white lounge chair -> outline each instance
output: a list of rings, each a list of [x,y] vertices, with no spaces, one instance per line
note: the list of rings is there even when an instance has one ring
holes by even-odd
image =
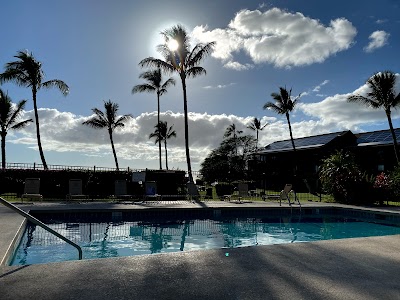
[[[25,179],[24,188],[24,192],[21,197],[21,198],[22,203],[24,198],[32,199],[36,199],[43,200],[43,196],[40,193],[40,178],[27,178]]]
[[[82,180],[80,179],[70,179],[69,182],[69,194],[67,194],[66,198],[67,200],[82,199],[87,199],[89,198],[88,195],[83,194],[82,189]]]
[[[300,202],[295,192],[292,188],[292,184],[286,184],[283,190],[278,194],[267,194],[263,196],[263,200],[265,201],[269,199],[274,200],[279,200],[281,206],[282,199],[283,200],[287,200],[290,206],[296,202],[301,206]],[[292,199],[293,197],[293,201],[292,203]]]

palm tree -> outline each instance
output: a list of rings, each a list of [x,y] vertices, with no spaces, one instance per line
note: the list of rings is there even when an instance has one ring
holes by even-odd
[[[271,109],[279,114],[285,114],[288,124],[291,141],[294,152],[296,151],[291,126],[289,113],[294,109],[300,98],[300,95],[292,100],[291,96],[292,88],[288,91],[286,88],[280,87],[280,93],[272,93],[271,96],[276,102],[275,103],[271,102],[266,103],[263,107],[265,109]]]
[[[181,80],[183,92],[184,108],[185,138],[185,144],[188,173],[190,182],[193,182],[189,150],[188,117],[186,82],[186,78],[195,77],[202,74],[206,74],[206,70],[199,65],[204,58],[211,53],[215,45],[215,42],[210,42],[205,44],[199,43],[191,50],[190,38],[185,28],[181,25],[176,25],[171,28],[161,32],[165,42],[164,44],[158,46],[158,50],[162,55],[165,60],[149,57],[144,59],[138,64],[142,67],[150,66],[151,67],[159,67],[164,71],[170,73],[177,72]],[[171,47],[173,41],[176,45],[175,49]]]
[[[3,170],[6,166],[6,159],[5,144],[6,136],[9,130],[16,130],[21,129],[28,125],[29,122],[33,122],[32,118],[22,121],[18,121],[21,115],[27,101],[28,100],[23,100],[19,102],[14,106],[12,103],[11,98],[0,89],[0,124],[1,132],[0,130],[1,138],[2,165]]]
[[[14,81],[17,85],[31,88],[33,101],[35,118],[38,147],[41,159],[44,169],[48,169],[42,148],[39,125],[39,119],[37,105],[37,92],[42,88],[57,87],[65,97],[69,92],[69,86],[64,82],[57,79],[49,80],[43,83],[44,73],[42,69],[42,64],[36,60],[32,53],[20,51],[14,56],[18,60],[6,63],[4,73],[0,74],[0,84],[9,81]]]
[[[267,123],[261,126],[261,118],[260,120],[255,117],[254,118],[251,124],[248,126],[246,127],[254,131],[256,131],[256,149],[258,149],[258,143],[259,135],[259,131],[261,131],[269,124]]]
[[[294,165],[294,174],[296,177],[297,169],[296,154],[296,150],[292,132],[289,113],[294,109],[299,100],[301,95],[297,96],[293,100],[291,96],[292,88],[288,91],[286,88],[280,87],[280,93],[272,93],[271,96],[275,101],[275,103],[271,102],[267,102],[263,107],[265,109],[271,109],[279,114],[285,114],[288,124],[291,141],[294,153],[293,157]]]
[[[395,89],[396,79],[396,74],[390,71],[384,71],[376,73],[370,78],[366,82],[370,89],[366,97],[358,94],[356,95],[352,95],[347,98],[348,102],[354,102],[359,103],[365,105],[374,109],[379,109],[383,108],[386,114],[392,136],[396,160],[398,164],[399,162],[397,139],[393,127],[391,117],[391,108],[396,108],[400,103],[400,93],[396,95]]]
[[[156,143],[159,142],[164,141],[165,154],[166,158],[166,168],[168,171],[168,163],[167,144],[167,140],[171,138],[172,137],[176,137],[176,132],[177,131],[173,130],[173,125],[168,128],[167,122],[165,121],[161,121],[155,126],[155,130],[154,132],[150,134],[149,138],[156,138]]]
[[[161,122],[160,121],[160,96],[167,93],[167,88],[171,85],[175,85],[175,80],[172,78],[170,78],[163,83],[162,82],[162,76],[161,69],[158,67],[157,69],[148,71],[143,73],[139,75],[139,79],[140,78],[146,79],[147,83],[134,86],[132,90],[132,94],[140,92],[150,92],[150,93],[154,92],[157,94],[158,112],[158,116],[157,123]],[[160,169],[162,169],[161,152],[161,139],[158,139],[159,151],[159,161]]]
[[[119,167],[116,153],[113,140],[113,132],[116,128],[125,126],[124,123],[128,120],[133,117],[131,114],[128,114],[118,117],[117,113],[119,109],[119,105],[110,101],[104,101],[105,112],[102,111],[96,108],[93,108],[92,111],[96,115],[81,124],[86,125],[98,129],[107,128],[111,144],[117,170],[119,170]]]
[[[232,124],[228,126],[224,134],[224,138],[227,138],[232,137],[234,141],[235,149],[235,153],[237,156],[237,139],[239,134],[243,133],[243,131],[242,130],[238,130],[237,131],[236,126],[233,122]]]

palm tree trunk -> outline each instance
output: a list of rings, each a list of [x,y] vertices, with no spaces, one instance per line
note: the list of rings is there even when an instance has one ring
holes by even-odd
[[[6,161],[5,146],[5,142],[6,134],[2,133],[1,134],[1,144],[2,160],[2,168],[5,169],[6,165]]]
[[[188,123],[188,118],[187,99],[186,86],[185,79],[184,75],[181,75],[182,86],[183,90],[184,104],[184,112],[185,140],[186,155],[187,165],[188,170],[189,182],[193,183],[193,177],[191,167],[190,155],[189,150],[189,142]]]
[[[292,130],[290,120],[289,113],[286,113],[286,116],[288,124],[290,135],[292,146],[294,151],[296,151],[296,150],[293,137],[292,132]]]
[[[43,167],[46,171],[48,168],[44,155],[42,148],[41,141],[39,125],[39,121],[37,105],[36,96],[37,92],[35,84],[32,88],[32,94],[34,107],[35,121],[36,127],[36,131],[38,146],[39,151]]]
[[[160,130],[159,126],[160,122],[160,94],[161,93],[157,92],[158,110],[158,123],[157,121],[158,129],[158,136],[159,154],[159,161],[160,171],[162,168],[162,160],[161,155],[162,155],[161,151],[161,147]]]
[[[256,149],[258,149],[258,142],[259,134],[258,129],[256,129]]]
[[[286,116],[288,124],[290,135],[292,146],[294,151],[293,155],[294,165],[294,174],[296,177],[297,169],[296,152],[296,150],[293,137],[291,125],[290,120],[289,114],[290,113],[286,112]]]
[[[387,116],[390,129],[392,136],[394,148],[397,164],[399,164],[398,149],[397,139],[396,137],[392,123],[391,116],[391,111],[389,110],[385,110]]]
[[[115,161],[117,171],[119,171],[119,167],[116,153],[113,141],[112,132],[112,130],[110,129],[108,129],[110,139],[113,153]]]
[[[235,130],[234,132],[234,136],[233,134],[235,145],[235,155],[237,156],[238,155],[237,142],[237,136]]]
[[[166,166],[166,170],[168,170],[168,162],[167,155],[168,157],[167,150],[167,137],[164,141],[165,151]]]

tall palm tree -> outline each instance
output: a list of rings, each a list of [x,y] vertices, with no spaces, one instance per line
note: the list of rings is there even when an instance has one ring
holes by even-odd
[[[294,152],[296,151],[292,131],[290,120],[290,116],[289,113],[294,109],[300,98],[300,95],[292,99],[291,95],[292,89],[288,91],[286,88],[280,87],[280,93],[272,93],[271,96],[275,101],[275,103],[271,102],[267,102],[263,107],[265,109],[271,109],[277,113],[285,115],[288,123],[289,131],[292,145]]]
[[[167,144],[167,140],[171,138],[172,137],[176,137],[176,132],[177,131],[173,130],[173,125],[169,127],[168,126],[167,121],[160,121],[157,126],[156,124],[155,127],[155,131],[149,135],[149,138],[156,138],[155,142],[158,143],[156,142],[164,141],[165,154],[166,160],[166,168],[168,171],[168,161]]]
[[[32,118],[23,121],[19,121],[23,110],[27,101],[28,100],[23,100],[19,102],[14,106],[11,100],[11,98],[0,89],[0,124],[1,132],[0,130],[1,140],[2,164],[3,170],[6,166],[6,159],[5,142],[7,134],[9,130],[18,130],[23,128],[29,124],[27,123],[33,122]]]
[[[288,91],[286,88],[280,87],[280,93],[272,93],[271,96],[275,101],[275,103],[271,102],[267,102],[263,107],[265,109],[271,109],[279,114],[285,114],[288,124],[289,131],[292,145],[294,153],[293,156],[294,166],[294,174],[296,177],[297,170],[296,153],[296,149],[293,137],[291,125],[290,120],[290,113],[295,107],[299,100],[301,95],[299,95],[293,99],[291,95],[292,89]]]
[[[35,118],[38,147],[41,159],[44,169],[48,169],[42,148],[39,124],[39,119],[37,105],[37,92],[42,88],[57,87],[65,97],[69,92],[69,86],[64,82],[57,79],[49,80],[43,83],[44,73],[42,69],[42,64],[36,60],[32,53],[20,51],[14,56],[18,60],[10,62],[5,65],[5,71],[0,76],[0,84],[9,81],[14,81],[17,85],[31,88],[33,101]]]
[[[396,74],[390,71],[385,71],[376,73],[366,81],[367,84],[370,89],[366,97],[358,94],[356,95],[352,95],[347,98],[348,102],[354,102],[359,103],[365,105],[374,109],[383,109],[386,114],[392,136],[396,160],[399,164],[399,159],[397,139],[393,127],[391,117],[391,108],[395,108],[399,106],[400,102],[400,93],[396,95],[395,89],[396,79]]]
[[[186,79],[191,77],[195,77],[202,74],[206,74],[206,70],[200,66],[201,61],[208,55],[211,53],[215,45],[215,42],[203,43],[197,43],[191,51],[190,38],[185,28],[181,25],[177,25],[162,32],[161,33],[164,39],[165,43],[157,47],[159,52],[163,55],[164,60],[150,57],[144,59],[138,64],[142,67],[150,66],[151,67],[159,67],[164,71],[170,73],[174,72],[178,73],[182,83],[184,106],[185,144],[188,173],[190,182],[193,182],[193,177],[191,167],[189,148],[188,119]],[[170,46],[175,42],[176,47],[175,49]]]
[[[236,126],[233,122],[232,124],[228,126],[224,134],[224,138],[227,138],[232,137],[234,141],[235,147],[235,153],[237,156],[237,139],[239,134],[243,133],[243,131],[242,130],[238,130],[237,131]]]
[[[167,79],[163,84],[162,81],[162,76],[161,69],[158,67],[157,69],[144,72],[138,76],[144,79],[148,82],[147,83],[134,86],[132,90],[132,94],[140,92],[148,92],[153,93],[154,91],[157,95],[158,113],[157,123],[161,122],[160,121],[160,96],[167,93],[167,88],[171,85],[175,85],[175,80],[172,78]],[[162,170],[161,149],[161,139],[158,139],[159,151],[159,166]]]
[[[116,103],[114,103],[110,100],[104,102],[105,113],[97,108],[93,108],[92,111],[96,115],[81,124],[86,125],[98,129],[107,128],[111,144],[117,170],[119,170],[119,167],[116,153],[113,140],[113,132],[116,128],[125,126],[124,123],[128,120],[133,117],[131,114],[128,114],[118,117],[117,113],[119,109],[119,105]]]
[[[251,124],[248,126],[246,127],[254,131],[256,131],[256,149],[258,149],[258,143],[259,135],[259,131],[261,131],[269,124],[267,123],[263,124],[265,125],[261,125],[261,118],[260,120],[255,117],[254,118]]]

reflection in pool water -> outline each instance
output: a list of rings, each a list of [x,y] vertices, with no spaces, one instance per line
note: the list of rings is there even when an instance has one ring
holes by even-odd
[[[53,223],[48,225],[82,247],[84,259],[129,256],[148,254],[208,249],[221,248],[231,248],[249,246],[313,241],[322,240],[400,234],[400,227],[362,222],[351,219],[327,217],[321,218],[280,217],[282,218],[240,218],[221,220],[200,219],[188,220],[139,221],[135,222],[127,221],[92,223]],[[76,249],[40,228],[29,224],[12,263],[14,265],[20,265],[71,260],[77,259],[77,253]]]

